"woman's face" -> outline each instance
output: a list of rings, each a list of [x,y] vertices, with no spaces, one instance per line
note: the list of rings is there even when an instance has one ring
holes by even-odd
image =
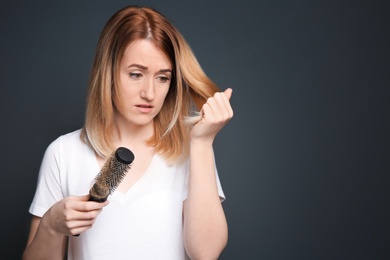
[[[119,69],[119,83],[118,90],[122,100],[122,105],[114,96],[114,104],[117,109],[116,116],[117,123],[121,123],[129,126],[136,127],[149,125],[153,125],[153,119],[158,114],[162,107],[169,88],[172,77],[172,66],[170,61],[166,55],[151,42],[147,40],[141,40],[131,43],[126,49],[121,63]]]

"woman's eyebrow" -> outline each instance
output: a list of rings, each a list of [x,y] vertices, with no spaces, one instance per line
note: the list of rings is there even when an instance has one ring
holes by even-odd
[[[132,64],[128,66],[128,68],[135,67],[140,69],[147,70],[148,68],[148,67],[138,64]]]
[[[166,73],[167,72],[172,74],[172,70],[170,69],[163,69],[159,70],[159,72]]]
[[[148,68],[148,67],[138,64],[132,64],[127,67],[128,68],[135,67],[143,70],[147,70]],[[159,70],[159,72],[164,73],[171,73],[172,75],[172,70],[170,69],[163,69]]]

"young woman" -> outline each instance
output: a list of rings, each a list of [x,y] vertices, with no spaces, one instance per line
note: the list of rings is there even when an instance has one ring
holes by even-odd
[[[216,135],[233,115],[229,100],[232,93],[231,88],[219,93],[217,88],[203,72],[186,41],[172,24],[163,16],[153,9],[142,7],[127,7],[115,13],[107,23],[99,40],[90,79],[85,126],[81,129],[62,136],[50,144],[45,153],[40,170],[36,194],[29,211],[33,215],[27,246],[23,255],[24,259],[63,259],[65,254],[70,259],[138,259],[217,259],[227,243],[227,224],[221,202],[224,197],[216,169],[212,144]],[[103,203],[88,201],[88,192],[98,172],[112,152],[121,146],[129,148],[136,156],[132,166],[114,193]]]

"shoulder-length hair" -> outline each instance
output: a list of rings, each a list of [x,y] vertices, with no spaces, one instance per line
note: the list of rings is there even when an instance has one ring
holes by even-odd
[[[154,133],[148,144],[154,146],[157,153],[162,154],[170,163],[186,158],[189,152],[189,133],[190,127],[184,120],[189,117],[194,110],[200,110],[202,106],[219,88],[206,76],[194,55],[190,47],[178,30],[161,14],[151,8],[141,7],[127,7],[118,11],[109,19],[100,36],[97,47],[89,81],[85,123],[82,130],[81,137],[98,155],[105,157],[109,156],[115,148],[112,141],[112,132],[114,128],[115,112],[113,101],[114,94],[121,101],[121,97],[118,87],[119,66],[122,60],[126,47],[131,43],[137,40],[147,39],[164,52],[171,62],[173,74],[170,87],[163,106],[160,112],[154,119]]]

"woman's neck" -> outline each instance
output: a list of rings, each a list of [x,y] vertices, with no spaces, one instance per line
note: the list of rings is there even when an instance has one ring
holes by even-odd
[[[113,134],[113,139],[115,146],[122,146],[129,147],[142,145],[146,145],[148,140],[152,137],[154,130],[153,121],[149,124],[140,126],[136,125],[122,123],[120,120],[116,120],[115,127]]]

